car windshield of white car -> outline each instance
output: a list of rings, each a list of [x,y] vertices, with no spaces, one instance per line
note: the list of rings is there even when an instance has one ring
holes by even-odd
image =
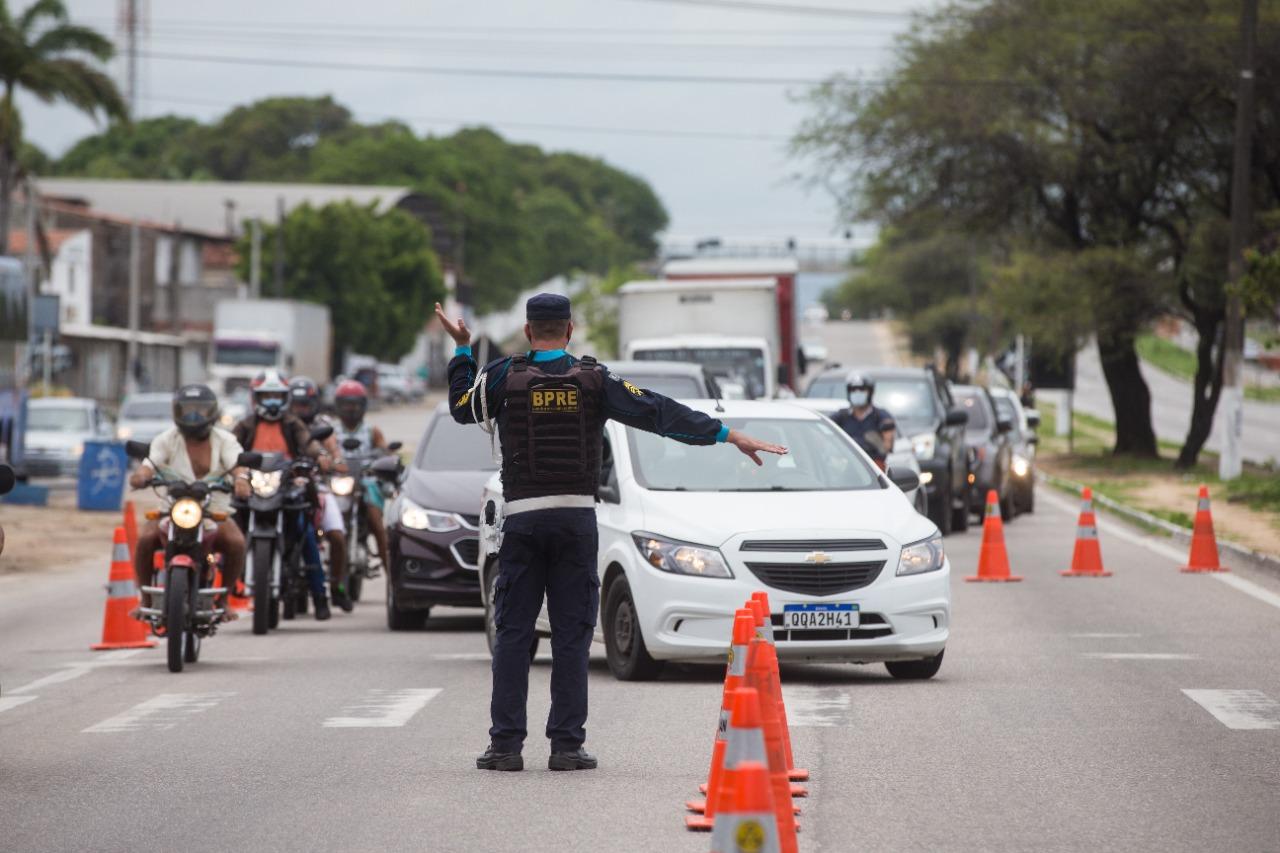
[[[760,453],[764,464],[759,466],[731,445],[692,446],[631,428],[628,432],[632,462],[637,482],[649,490],[717,492],[730,491],[840,491],[880,488],[877,475],[835,426],[824,420],[776,419],[725,419],[725,425],[758,439],[787,446],[790,452],[785,456]]]
[[[91,430],[90,414],[88,409],[67,407],[31,407],[28,412],[27,430],[53,432],[86,432]]]
[[[161,420],[170,418],[172,414],[172,404],[169,398],[161,400],[126,402],[121,411],[121,418],[139,420]]]
[[[492,471],[498,468],[493,458],[489,438],[484,432],[469,425],[457,424],[448,414],[436,417],[423,447],[416,456],[415,467],[427,471]]]

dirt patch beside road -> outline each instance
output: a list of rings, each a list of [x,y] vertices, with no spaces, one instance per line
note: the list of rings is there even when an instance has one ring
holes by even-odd
[[[110,553],[114,527],[122,523],[122,514],[114,512],[88,512],[77,510],[74,490],[58,490],[51,492],[49,506],[41,507],[0,504],[0,520],[5,532],[4,552],[0,557],[0,575],[21,572],[55,571],[96,559],[102,559],[104,578],[110,563]],[[142,493],[136,497],[140,513],[155,503],[155,498],[148,493]]]

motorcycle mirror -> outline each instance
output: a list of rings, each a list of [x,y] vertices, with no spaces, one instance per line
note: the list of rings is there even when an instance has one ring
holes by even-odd
[[[348,438],[343,440],[342,445],[343,449],[350,452],[357,450],[361,447],[361,441],[357,438]]]
[[[149,445],[144,442],[133,440],[128,440],[125,445],[126,454],[130,458],[141,461],[147,459],[149,452]]]
[[[403,443],[399,441],[392,441],[388,446],[388,450],[392,452],[399,451],[403,447]]]
[[[318,442],[323,442],[333,434],[334,430],[331,425],[325,424],[321,425],[313,426],[310,431],[310,440]]]
[[[245,451],[240,453],[237,459],[237,467],[245,467],[253,469],[257,469],[261,467],[263,463],[263,454],[259,452],[249,451]]]
[[[0,494],[6,494],[12,490],[16,483],[16,476],[12,467],[7,464],[0,464]]]
[[[400,472],[401,464],[398,458],[388,456],[380,458],[369,467],[370,472],[376,476],[390,479],[398,477]]]

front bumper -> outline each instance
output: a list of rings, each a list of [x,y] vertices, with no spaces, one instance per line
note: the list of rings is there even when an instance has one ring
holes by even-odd
[[[34,477],[77,477],[81,456],[67,451],[48,451],[27,449],[23,458],[23,467],[28,475]]]
[[[818,661],[864,663],[919,659],[936,655],[944,649],[950,632],[950,566],[948,560],[940,571],[898,578],[889,565],[869,587],[825,597],[804,596],[764,586],[751,575],[724,580],[665,576],[630,584],[638,610],[643,616],[643,633],[649,653],[657,659],[691,661],[722,660],[731,634],[734,611],[754,592],[764,589],[769,596],[779,657],[785,661]],[[854,602],[860,605],[861,627],[848,631],[786,632],[781,629],[783,607],[788,603]]]
[[[398,524],[389,529],[389,543],[392,559],[389,583],[395,584],[395,601],[400,609],[421,609],[439,604],[469,607],[482,607],[479,574],[475,564],[478,551],[477,531],[465,529],[444,533],[407,529]]]

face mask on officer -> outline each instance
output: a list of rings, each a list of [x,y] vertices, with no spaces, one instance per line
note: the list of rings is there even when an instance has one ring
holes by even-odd
[[[856,408],[863,407],[869,403],[870,393],[863,388],[858,390],[850,390],[848,393],[848,399],[851,405]]]

